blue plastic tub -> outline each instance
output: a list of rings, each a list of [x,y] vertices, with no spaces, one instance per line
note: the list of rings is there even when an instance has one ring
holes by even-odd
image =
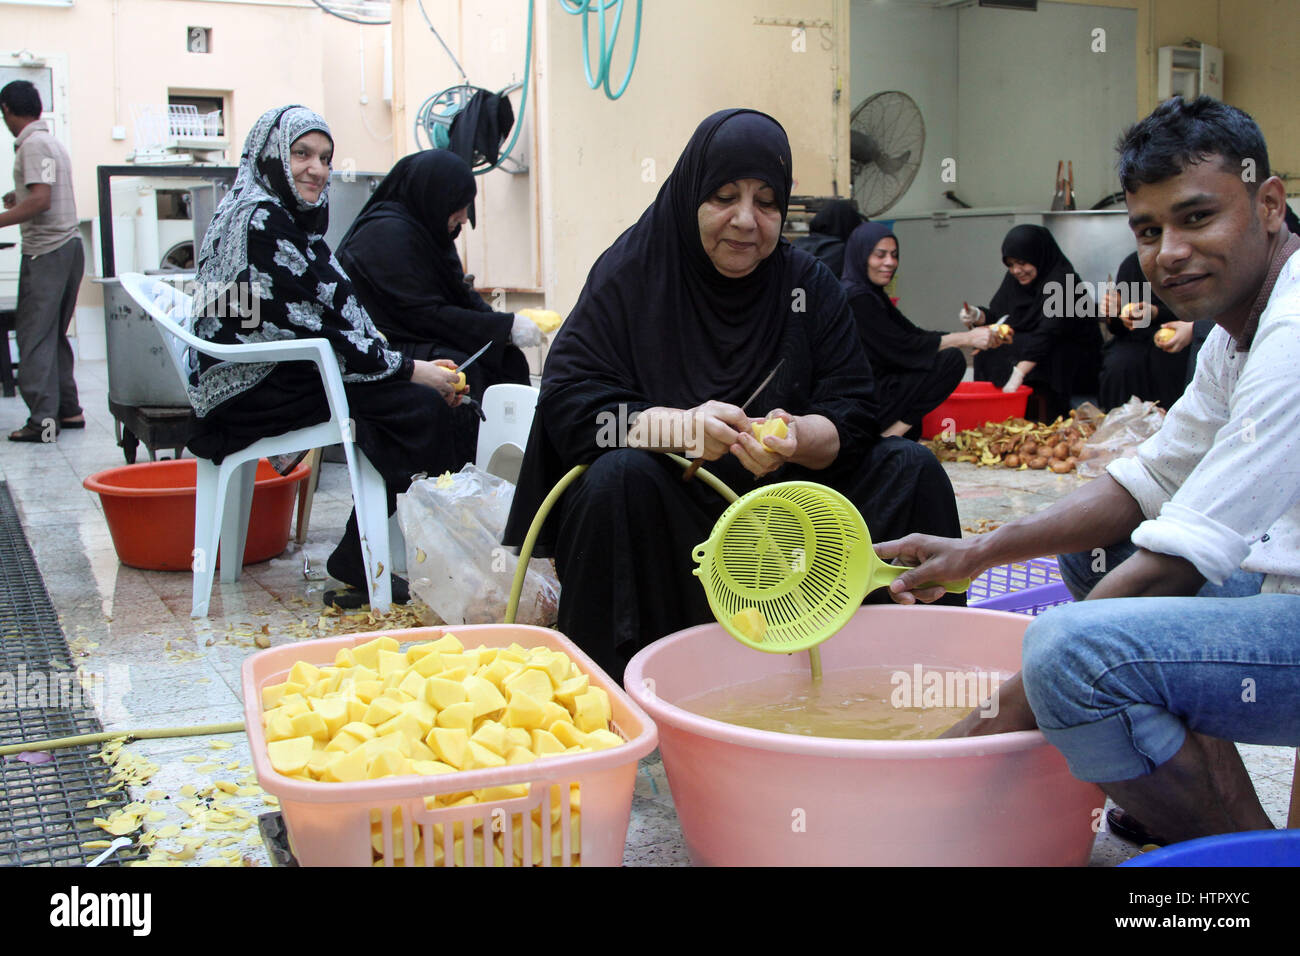
[[[1251,831],[1206,837],[1175,844],[1142,854],[1125,862],[1121,866],[1148,867],[1246,867],[1300,866],[1300,829],[1266,831]]]

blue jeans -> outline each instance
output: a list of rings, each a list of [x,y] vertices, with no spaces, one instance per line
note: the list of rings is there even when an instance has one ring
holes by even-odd
[[[1300,746],[1300,595],[1259,594],[1262,575],[1240,572],[1220,586],[1206,585],[1196,596],[1107,599],[1055,607],[1034,620],[1025,633],[1022,674],[1028,701],[1045,736],[1065,755],[1074,776],[1085,781],[1112,782],[1144,776],[1171,758],[1182,746],[1188,730],[1238,742]],[[1091,570],[1093,554],[1061,555],[1062,576],[1072,588],[1086,594],[1102,574]],[[1104,566],[1109,570],[1126,557],[1125,548],[1111,549]]]

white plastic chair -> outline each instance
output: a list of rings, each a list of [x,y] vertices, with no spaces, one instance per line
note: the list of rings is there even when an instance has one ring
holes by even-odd
[[[313,338],[235,345],[214,344],[191,334],[191,298],[164,280],[132,272],[119,276],[123,287],[153,319],[184,387],[189,385],[185,353],[190,349],[229,362],[250,363],[304,360],[314,362],[321,374],[331,414],[329,421],[260,440],[226,457],[219,466],[200,457],[197,461],[192,617],[207,617],[219,543],[227,556],[221,567],[221,581],[230,583],[240,577],[258,459],[342,442],[351,482],[371,607],[382,614],[391,606],[391,589],[386,486],[382,477],[353,441],[347,400],[336,355],[327,339]]]
[[[478,468],[508,480],[517,483],[539,393],[539,389],[526,385],[508,383],[490,386],[484,393],[481,405],[486,420],[480,423],[475,463]]]

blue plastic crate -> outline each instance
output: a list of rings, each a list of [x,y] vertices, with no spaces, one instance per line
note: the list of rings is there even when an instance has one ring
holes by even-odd
[[[976,608],[1008,611],[1035,616],[1053,606],[1071,602],[1073,598],[1062,580],[1056,558],[1035,558],[1027,561],[992,567],[974,579],[968,592],[968,606]]]

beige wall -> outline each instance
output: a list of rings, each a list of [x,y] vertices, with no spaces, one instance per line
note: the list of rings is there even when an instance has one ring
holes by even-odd
[[[480,288],[539,289],[548,307],[566,311],[574,304],[593,261],[652,201],[694,128],[710,111],[731,106],[750,106],[772,113],[790,132],[798,193],[830,194],[835,173],[830,154],[838,143],[840,192],[847,192],[848,73],[843,75],[844,96],[836,107],[834,64],[847,71],[848,0],[655,0],[644,7],[640,51],[630,86],[617,102],[587,87],[582,68],[581,22],[552,3],[537,3],[533,83],[521,140],[530,169],[528,176],[513,176],[498,170],[480,177],[479,228],[463,243],[467,270],[477,274]],[[425,9],[476,85],[495,90],[522,76],[524,12],[512,0],[425,0]],[[414,150],[409,131],[417,108],[430,93],[460,81],[458,74],[425,25],[414,0],[401,0],[394,12],[395,65],[400,74],[394,105],[398,152]],[[755,25],[759,17],[835,20],[836,30],[806,32],[806,52],[795,52],[791,26]],[[631,45],[631,4],[617,46],[615,85],[621,80]],[[532,300],[507,293],[507,309]]]

